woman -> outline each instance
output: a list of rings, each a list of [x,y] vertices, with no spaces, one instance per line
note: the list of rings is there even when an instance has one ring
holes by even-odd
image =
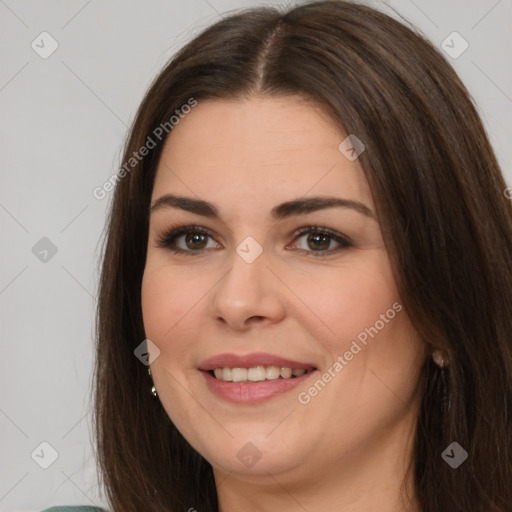
[[[368,7],[340,1],[306,3],[283,14],[271,8],[254,9],[222,19],[178,52],[154,82],[141,105],[128,140],[109,219],[99,297],[95,400],[99,466],[112,511],[360,510],[441,512],[446,510],[511,511],[512,309],[512,209],[499,166],[468,92],[437,49],[407,27]]]

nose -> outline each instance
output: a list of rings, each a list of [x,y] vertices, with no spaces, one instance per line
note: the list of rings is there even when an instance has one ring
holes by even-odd
[[[264,251],[255,261],[249,262],[245,261],[237,252],[233,251],[233,255],[230,261],[230,269],[213,289],[211,297],[211,309],[213,317],[216,321],[237,330],[247,330],[257,325],[264,326],[279,322],[285,315],[285,305],[284,285],[269,268],[269,262]]]

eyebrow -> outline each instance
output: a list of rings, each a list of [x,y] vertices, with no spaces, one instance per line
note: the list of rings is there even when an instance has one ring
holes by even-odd
[[[358,201],[348,199],[333,197],[317,196],[319,197],[301,198],[282,203],[272,208],[271,215],[274,220],[281,220],[296,215],[302,215],[329,208],[336,207],[351,209],[370,218],[376,220],[374,213],[365,205]],[[213,204],[204,200],[170,194],[166,194],[157,199],[150,208],[150,213],[169,208],[176,208],[210,218],[220,218],[219,209]]]

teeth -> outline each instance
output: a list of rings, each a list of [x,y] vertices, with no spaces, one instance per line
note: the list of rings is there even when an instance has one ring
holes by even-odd
[[[280,376],[280,371],[279,367],[275,366],[270,366],[266,368],[266,379],[270,380],[274,380],[279,378]]]
[[[213,370],[215,377],[218,379],[231,382],[246,382],[248,381],[255,382],[267,380],[275,380],[280,378],[287,379],[294,377],[299,377],[305,374],[307,370],[303,368],[297,369],[292,369],[288,367],[268,366],[257,366],[248,369],[246,368],[217,368]]]
[[[233,382],[238,382],[247,381],[248,370],[245,368],[235,368],[231,369],[232,377]]]
[[[291,377],[292,375],[292,368],[282,367],[280,371],[280,373],[281,377],[286,379]]]
[[[266,372],[265,367],[261,366],[260,366],[248,369],[247,375],[247,379],[250,381],[256,382],[257,381],[261,381],[265,380],[266,376]]]

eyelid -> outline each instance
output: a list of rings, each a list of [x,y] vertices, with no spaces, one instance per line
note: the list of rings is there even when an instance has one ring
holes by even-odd
[[[327,235],[336,240],[342,243],[349,245],[353,245],[352,240],[347,236],[343,234],[329,228],[319,226],[309,225],[297,229],[294,233],[295,238],[304,234],[312,232],[319,233]]]

